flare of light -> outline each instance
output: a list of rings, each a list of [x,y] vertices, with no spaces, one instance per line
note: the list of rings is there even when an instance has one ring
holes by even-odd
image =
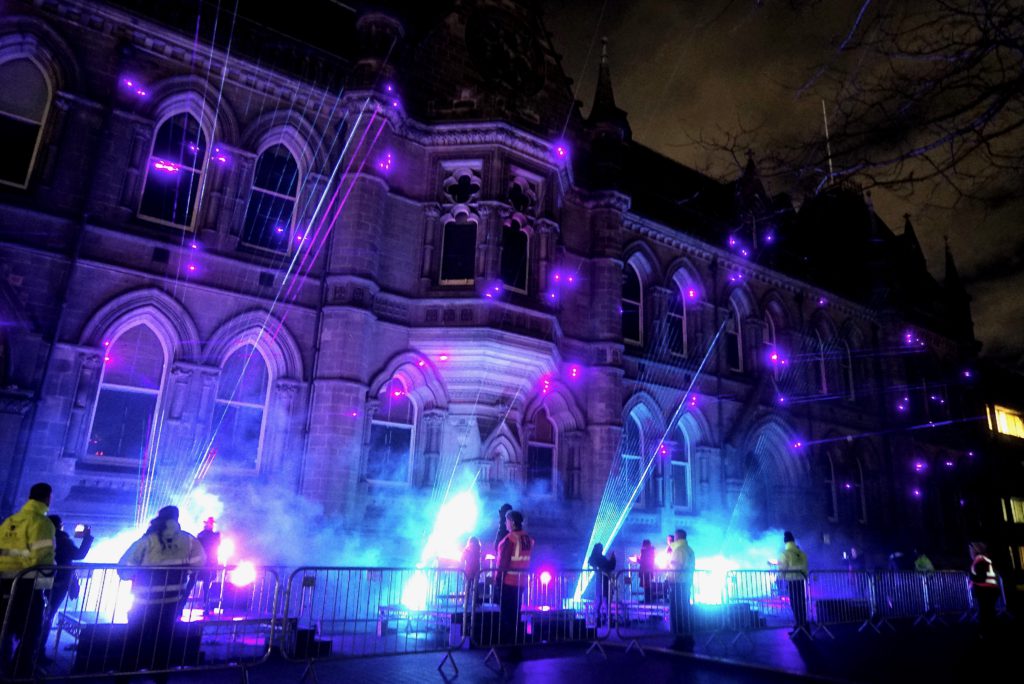
[[[655,554],[655,566],[661,570],[666,570],[670,567],[671,557],[666,549]]]
[[[223,537],[220,542],[218,549],[218,556],[217,560],[220,565],[228,565],[236,550],[234,540],[229,537]]]
[[[545,570],[541,572],[540,577],[540,583],[546,587],[551,582],[552,576],[550,572]]]
[[[696,603],[717,605],[722,603],[725,592],[727,573],[732,570],[740,569],[738,562],[720,555],[697,559],[696,569],[703,571],[699,580],[693,588],[693,598]]]
[[[403,606],[409,610],[421,611],[426,609],[429,586],[428,580],[425,574],[422,570],[417,570],[409,579],[403,588],[401,602]]]
[[[234,570],[229,571],[228,576],[229,582],[237,587],[244,587],[252,584],[256,578],[256,571],[253,563],[246,561],[240,561]]]

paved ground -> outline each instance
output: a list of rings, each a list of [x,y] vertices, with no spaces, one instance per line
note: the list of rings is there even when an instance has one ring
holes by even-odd
[[[641,651],[613,639],[604,642],[605,657],[596,651],[587,654],[584,646],[526,648],[521,662],[498,664],[485,661],[485,650],[459,650],[453,655],[458,672],[448,663],[438,672],[444,654],[436,653],[318,662],[306,681],[404,684],[424,682],[553,682],[634,684],[639,676],[650,682],[679,682],[735,684],[757,682],[825,681],[832,682],[959,682],[1000,674],[1000,681],[1016,681],[1024,659],[1024,632],[1018,624],[1006,623],[998,640],[980,641],[972,624],[915,629],[905,624],[879,634],[869,630],[858,632],[855,626],[835,630],[835,640],[821,635],[812,640],[791,640],[785,630],[762,630],[736,640],[717,638],[710,643],[698,642],[694,653],[681,654],[668,650],[663,642],[646,643]],[[300,681],[306,667],[276,658],[248,672],[252,684],[283,684]],[[241,680],[239,671],[219,671],[174,675],[169,680],[175,684],[209,684]]]

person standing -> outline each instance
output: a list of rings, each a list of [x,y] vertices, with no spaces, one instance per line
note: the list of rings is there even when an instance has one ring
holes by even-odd
[[[35,655],[42,629],[44,610],[44,592],[53,586],[53,568],[55,564],[54,525],[46,516],[52,498],[52,487],[46,483],[36,483],[30,488],[29,499],[18,512],[4,520],[0,529],[0,614],[8,623],[0,649],[0,664],[3,668],[3,675],[18,678],[31,677],[35,668]],[[13,637],[18,637],[18,645],[11,659]],[[19,573],[30,568],[42,568],[27,572],[19,577]]]
[[[523,591],[526,586],[531,556],[534,546],[534,541],[523,529],[523,515],[518,511],[511,510],[506,515],[506,522],[509,532],[498,546],[497,563],[500,596],[499,601],[499,622],[501,631],[498,641],[515,645],[520,619],[520,611]],[[517,649],[510,654],[514,657],[518,655]]]
[[[462,553],[462,557],[465,579],[466,606],[472,606],[474,600],[473,593],[473,589],[478,580],[478,578],[481,568],[481,545],[479,540],[476,536],[472,536],[468,539],[467,544]]]
[[[505,503],[499,508],[498,515],[499,519],[494,541],[494,547],[496,555],[500,543],[510,531],[507,525],[506,518],[507,514],[514,509],[509,503]]]
[[[53,586],[49,595],[47,617],[45,621],[41,646],[44,650],[54,618],[66,598],[70,595],[73,600],[78,598],[79,587],[75,571],[69,567],[73,562],[83,560],[89,552],[94,539],[88,526],[84,527],[81,545],[77,546],[64,529],[61,517],[57,515],[48,515],[55,528],[55,563],[59,568],[54,575]],[[48,661],[44,655],[41,660]]]
[[[653,585],[656,560],[656,553],[652,543],[649,539],[644,539],[640,551],[638,561],[640,572],[640,584],[644,591],[644,602],[648,604],[652,603],[653,595]]]
[[[801,633],[810,636],[807,626],[807,613],[806,580],[808,576],[808,560],[806,555],[796,543],[794,534],[789,531],[784,531],[784,550],[778,561],[778,570],[783,578],[787,583],[791,609],[795,618],[796,624],[791,636]]]
[[[180,529],[177,506],[166,506],[160,510],[143,536],[131,545],[118,563],[123,567],[117,570],[122,579],[131,580],[134,602],[128,616],[128,631],[125,656],[120,669],[131,670],[143,668],[161,670],[169,667],[170,653],[174,625],[180,614],[179,604],[188,585],[190,570],[201,568],[206,560],[203,548],[195,537]]]
[[[998,578],[991,560],[987,555],[987,545],[981,542],[973,542],[968,546],[972,561],[969,573],[971,585],[972,598],[979,611],[979,638],[986,639],[991,637],[996,617],[996,606],[1000,593]]]
[[[588,560],[589,567],[595,571],[597,581],[596,588],[598,599],[596,609],[597,623],[599,627],[603,624],[602,607],[605,602],[610,602],[612,574],[615,570],[617,561],[614,551],[607,557],[603,554],[603,547],[602,543],[596,543]]]
[[[695,553],[688,544],[687,533],[685,529],[677,529],[670,547],[671,555],[670,567],[672,571],[672,585],[670,601],[670,623],[674,638],[671,648],[678,650],[692,650],[694,643],[692,632],[692,627],[690,597],[695,568]]]
[[[221,532],[213,530],[216,523],[214,517],[208,517],[204,522],[204,529],[198,534],[197,538],[204,551],[206,558],[206,569],[196,574],[198,579],[202,580],[203,584],[202,590],[204,614],[209,611],[211,607],[210,596],[211,586],[216,577],[221,539]],[[187,597],[189,592],[185,592]]]

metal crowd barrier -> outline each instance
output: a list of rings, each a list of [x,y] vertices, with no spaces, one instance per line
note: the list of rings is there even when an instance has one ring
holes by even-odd
[[[465,637],[467,595],[474,589],[461,570],[436,569],[303,567],[296,570],[289,577],[286,602],[282,615],[285,637],[283,654],[286,659],[306,663],[308,673],[317,661],[347,658],[433,652],[447,652],[439,667],[449,660],[452,651],[462,647]]]
[[[615,575],[586,570],[533,571],[514,578],[494,570],[480,571],[474,586],[474,593],[469,614],[469,637],[472,647],[489,649],[485,662],[494,658],[499,665],[502,656],[511,654],[523,647],[544,644],[589,643],[588,653],[595,649],[604,652],[600,642],[609,637],[615,608]]]
[[[267,659],[275,638],[279,581],[276,573],[254,568],[189,569],[180,567],[125,568],[114,565],[90,564],[58,567],[37,578],[41,571],[25,570],[13,580],[4,580],[5,612],[0,634],[0,665],[8,681],[127,675],[143,671],[155,673],[250,667]],[[142,602],[140,586],[147,586],[146,594],[160,602]],[[10,650],[15,640],[19,648]]]
[[[725,604],[722,588],[724,576],[701,570],[684,574],[675,571],[657,570],[649,573],[636,569],[618,573],[616,585],[618,594],[615,604],[617,610],[613,616],[617,637],[628,644],[627,651],[637,647],[642,652],[644,643],[685,640],[703,635],[711,638],[723,628],[729,609]]]

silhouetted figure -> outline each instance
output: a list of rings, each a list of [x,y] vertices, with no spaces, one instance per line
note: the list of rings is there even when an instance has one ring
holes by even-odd
[[[507,525],[506,518],[507,513],[513,510],[513,508],[510,503],[505,503],[499,508],[498,515],[498,526],[495,534],[494,545],[495,553],[497,553],[499,544],[510,531]]]
[[[640,584],[644,591],[644,602],[649,604],[653,602],[653,589],[654,575],[656,564],[656,552],[650,539],[645,539],[642,543],[638,560],[640,571]]]
[[[987,545],[981,542],[973,542],[968,546],[972,561],[969,573],[970,577],[972,597],[979,611],[979,638],[986,639],[992,636],[996,618],[996,606],[1000,593],[998,578],[991,560],[987,555]]]
[[[48,515],[55,528],[55,562],[59,569],[54,573],[53,586],[49,595],[47,616],[44,627],[41,647],[45,650],[45,645],[52,627],[53,620],[67,597],[76,600],[79,594],[79,586],[75,571],[67,567],[76,561],[83,560],[89,552],[94,539],[88,526],[83,528],[81,545],[77,547],[70,536],[64,531],[62,519],[57,515]],[[43,655],[40,659],[45,662],[49,659]]]
[[[612,577],[611,573],[615,572],[616,564],[616,559],[614,551],[607,557],[603,555],[603,544],[596,543],[588,560],[589,567],[595,571],[597,601],[596,612],[598,626],[603,624],[602,606],[610,600]]]

